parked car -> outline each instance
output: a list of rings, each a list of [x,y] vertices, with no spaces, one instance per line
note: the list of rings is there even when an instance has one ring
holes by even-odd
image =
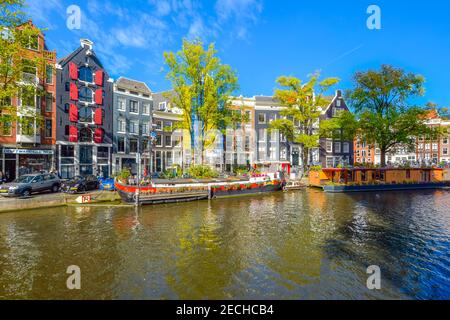
[[[76,176],[71,179],[66,181],[62,183],[61,189],[63,192],[72,193],[89,191],[98,189],[100,184],[96,176],[90,175],[86,175],[88,176]]]
[[[46,174],[27,174],[20,177],[12,182],[0,185],[0,195],[7,197],[16,197],[21,196],[23,197],[31,195],[33,193],[37,193],[47,191],[58,192],[61,184],[59,179],[56,175],[52,174],[44,173]]]

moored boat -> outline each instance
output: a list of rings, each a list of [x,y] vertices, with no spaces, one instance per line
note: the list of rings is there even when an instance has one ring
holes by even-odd
[[[278,191],[282,190],[284,184],[283,179],[276,174],[272,176],[266,175],[253,176],[247,179],[220,179],[198,180],[189,179],[169,180],[157,180],[153,181],[148,185],[127,185],[115,180],[115,187],[124,202],[142,205],[152,204],[182,202],[237,196]]]
[[[398,168],[325,168],[318,171],[311,172],[309,178],[310,186],[323,189],[323,191],[332,193],[351,192],[378,191],[407,190],[430,189],[444,189],[450,187],[450,183],[447,179],[449,169],[435,168],[410,168],[406,169]]]

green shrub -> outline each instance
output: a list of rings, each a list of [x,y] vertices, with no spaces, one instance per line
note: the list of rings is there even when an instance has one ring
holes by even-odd
[[[118,180],[124,183],[127,183],[128,179],[131,175],[131,172],[129,168],[123,168],[119,173],[118,171],[117,178]]]
[[[219,173],[210,167],[209,166],[201,165],[193,165],[195,166],[191,166],[188,170],[188,173],[192,178],[197,179],[202,179],[215,178],[219,176]]]
[[[233,168],[233,172],[238,176],[241,176],[249,173],[249,171],[247,167],[248,166],[242,165],[238,166],[237,166]]]

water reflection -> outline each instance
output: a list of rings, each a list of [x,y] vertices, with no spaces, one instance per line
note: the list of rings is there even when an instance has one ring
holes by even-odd
[[[180,204],[153,206],[136,209],[119,207],[111,208],[80,207],[5,214],[0,215],[0,298],[67,298],[134,299],[138,298],[159,299],[248,299],[263,298],[285,299],[332,298],[337,299],[408,298],[450,298],[449,242],[450,236],[450,199],[448,191],[378,193],[370,194],[326,194],[313,189],[297,192]],[[380,265],[382,272],[382,291],[369,291],[366,287],[366,268],[371,264]],[[82,275],[82,291],[70,291],[66,289],[66,268],[73,264],[80,266]]]

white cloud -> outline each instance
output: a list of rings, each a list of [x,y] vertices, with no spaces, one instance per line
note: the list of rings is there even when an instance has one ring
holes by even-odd
[[[215,9],[218,16],[218,22],[219,26],[230,25],[234,26],[237,37],[242,39],[247,38],[249,26],[258,22],[258,17],[263,10],[263,6],[261,0],[217,0],[216,2]]]
[[[42,1],[30,0],[25,1],[25,9],[28,15],[32,17],[34,22],[38,24],[42,24],[46,28],[52,30],[56,29],[56,24],[51,20],[50,13],[55,11],[63,18],[65,19],[65,9],[60,0],[48,0]]]

